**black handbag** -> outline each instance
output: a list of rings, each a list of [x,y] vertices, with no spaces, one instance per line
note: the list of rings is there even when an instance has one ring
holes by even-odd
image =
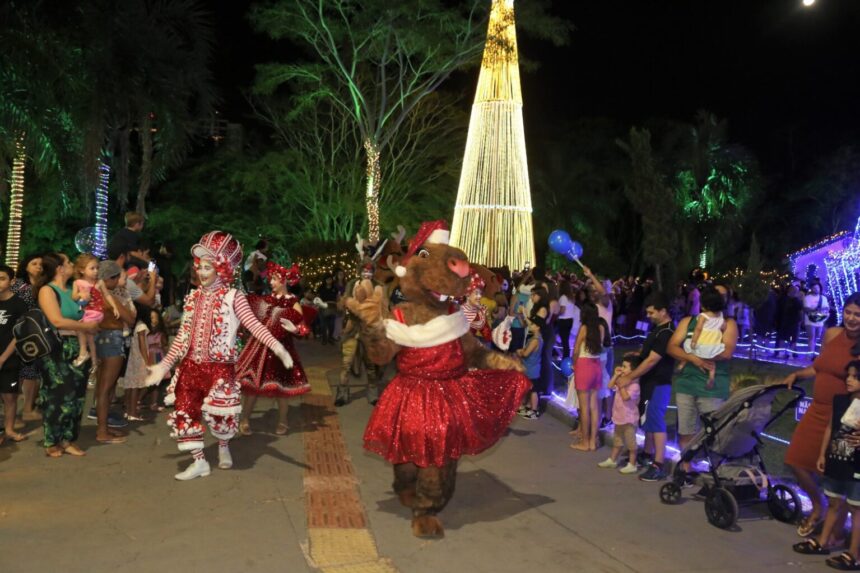
[[[56,329],[50,323],[42,311],[38,309],[31,309],[24,313],[16,322],[13,328],[13,334],[15,338],[15,349],[22,361],[28,363],[52,354],[62,348],[62,342]]]

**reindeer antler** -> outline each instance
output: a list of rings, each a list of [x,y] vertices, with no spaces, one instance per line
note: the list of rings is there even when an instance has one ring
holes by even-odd
[[[405,238],[406,232],[405,228],[401,225],[397,225],[397,232],[391,234],[392,237],[398,245],[402,244],[403,239]]]
[[[364,250],[367,245],[367,240],[363,239],[357,232],[356,237],[357,241],[355,246],[360,257],[365,257],[365,250]]]

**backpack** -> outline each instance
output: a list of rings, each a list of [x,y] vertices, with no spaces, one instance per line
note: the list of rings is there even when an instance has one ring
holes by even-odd
[[[61,349],[62,343],[57,331],[50,323],[42,311],[38,309],[31,309],[26,312],[18,319],[13,328],[13,334],[16,341],[15,345],[16,351],[23,362],[30,362],[49,355]]]

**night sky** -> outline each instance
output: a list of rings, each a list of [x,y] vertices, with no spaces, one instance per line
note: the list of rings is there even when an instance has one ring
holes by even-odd
[[[551,11],[570,20],[576,28],[568,46],[560,48],[519,35],[521,53],[541,63],[540,69],[523,75],[526,130],[539,137],[545,127],[583,117],[612,117],[632,125],[654,116],[691,121],[697,109],[706,109],[728,119],[731,141],[747,145],[759,159],[766,174],[777,181],[805,175],[818,159],[854,139],[860,130],[860,120],[856,111],[860,98],[860,33],[860,0],[818,0],[812,8],[803,7],[800,0],[555,0]],[[298,54],[290,46],[276,44],[252,32],[245,17],[250,1],[211,2],[217,25],[215,74],[223,96],[225,113],[232,121],[242,121],[247,111],[239,89],[252,83],[254,62],[294,59]],[[470,82],[457,78],[449,87],[467,90],[466,102],[470,101],[476,77]]]

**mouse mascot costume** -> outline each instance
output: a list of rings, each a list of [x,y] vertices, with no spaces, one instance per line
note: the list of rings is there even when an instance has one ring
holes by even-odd
[[[453,301],[465,295],[471,281],[469,262],[462,251],[448,245],[448,231],[444,221],[423,224],[395,269],[406,300],[390,309],[384,290],[366,281],[356,288],[354,297],[347,301],[349,309],[360,318],[362,331],[370,359],[380,365],[396,359],[398,373],[382,394],[365,430],[363,447],[380,455],[394,465],[394,489],[402,504],[412,510],[412,533],[420,537],[441,537],[445,532],[437,516],[454,493],[457,462],[463,454],[477,454],[492,446],[502,436],[531,384],[523,374],[520,360],[486,349],[470,332],[468,320]]]
[[[292,361],[288,352],[257,319],[249,306],[245,294],[231,287],[234,270],[242,261],[242,249],[238,241],[229,234],[221,231],[213,231],[203,236],[191,250],[200,285],[186,297],[179,331],[168,353],[161,362],[150,368],[149,380],[160,381],[175,363],[179,363],[165,401],[175,403],[175,411],[169,415],[168,424],[172,429],[171,436],[177,440],[180,451],[190,452],[194,461],[185,470],[174,477],[182,481],[210,475],[210,467],[203,454],[204,440],[203,419],[219,442],[219,469],[229,469],[233,465],[228,443],[237,432],[241,403],[240,386],[234,371],[238,355],[236,337],[240,325],[248,329],[251,335],[270,349],[286,368],[292,368]]]

